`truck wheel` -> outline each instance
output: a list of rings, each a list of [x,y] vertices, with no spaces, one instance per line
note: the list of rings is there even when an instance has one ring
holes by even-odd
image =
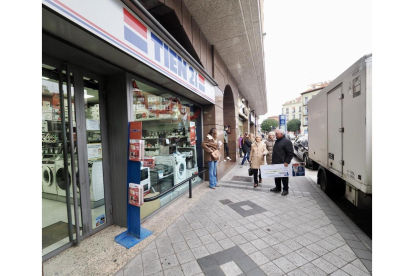
[[[321,189],[327,194],[331,194],[332,186],[329,182],[329,181],[327,173],[323,167],[320,167],[318,171],[317,178],[317,183],[320,184]]]

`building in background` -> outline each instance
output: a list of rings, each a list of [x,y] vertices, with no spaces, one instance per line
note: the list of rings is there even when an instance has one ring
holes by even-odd
[[[290,119],[297,119],[301,120],[302,116],[302,105],[301,100],[302,102],[302,97],[299,97],[289,101],[282,105],[282,114],[285,115],[286,115],[286,126]]]
[[[147,164],[141,174],[151,185],[149,196],[160,193],[188,178],[192,173],[203,170],[206,163],[201,143],[211,128],[217,128],[221,142],[225,125],[232,131],[228,136],[231,161],[219,162],[217,172],[219,180],[236,163],[238,136],[244,132],[257,132],[257,117],[267,113],[263,36],[263,0],[246,2],[211,0],[174,0],[104,0],[98,1],[42,0],[42,197],[43,205],[42,224],[43,240],[42,249],[44,261],[113,224],[125,227],[127,223],[127,160],[128,122],[141,121],[146,157],[155,157],[155,168]],[[144,217],[163,207],[185,190],[180,188],[142,207],[141,211]]]

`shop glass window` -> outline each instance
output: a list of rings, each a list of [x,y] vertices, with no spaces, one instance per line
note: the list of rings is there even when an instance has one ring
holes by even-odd
[[[197,120],[201,115],[201,109],[190,101],[174,95],[168,91],[164,91],[160,88],[157,88],[137,80],[132,80],[131,88],[133,96],[133,120],[142,122],[142,138],[145,142],[145,160],[142,165],[149,168],[150,187],[150,197],[154,196],[165,191],[170,188],[188,178],[193,174],[198,172],[197,156],[202,154],[197,149],[196,143],[197,131]],[[181,192],[181,190],[188,189],[188,185],[183,185],[161,198],[161,206],[167,201],[171,193]],[[197,177],[192,181],[194,185],[201,182],[201,178]]]

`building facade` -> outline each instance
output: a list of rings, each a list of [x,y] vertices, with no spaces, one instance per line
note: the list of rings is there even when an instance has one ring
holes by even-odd
[[[43,205],[42,224],[43,240],[42,249],[44,261],[112,224],[127,226],[127,195],[128,123],[140,122],[142,161],[140,176],[149,198],[161,194],[193,174],[202,171],[206,165],[201,143],[211,128],[217,128],[221,142],[225,125],[230,127],[229,144],[231,162],[219,162],[217,174],[220,179],[236,161],[237,136],[244,132],[257,132],[257,117],[267,113],[263,39],[263,1],[243,1],[242,5],[233,1],[175,0],[102,0],[98,1],[42,0],[42,197]],[[189,187],[185,185],[141,207],[141,219],[146,217],[167,204],[186,191]],[[198,177],[194,184],[201,183],[203,179]]]
[[[302,105],[301,100],[302,102],[302,97],[299,97],[289,101],[282,105],[282,114],[285,115],[286,115],[286,124],[292,119],[296,119],[301,120],[302,116]]]

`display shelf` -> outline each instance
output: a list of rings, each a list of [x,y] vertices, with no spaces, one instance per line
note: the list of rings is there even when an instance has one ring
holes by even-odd
[[[146,137],[148,138],[142,138],[142,140],[148,140],[159,139],[159,137],[154,138],[150,138]],[[162,139],[162,138],[161,137],[161,139]]]
[[[193,147],[178,147],[176,148],[189,149],[195,149],[194,145]]]
[[[172,120],[169,118],[162,118],[156,117],[158,118],[144,118],[134,120],[136,121],[142,121],[140,122],[149,121],[164,120]]]
[[[158,147],[148,147],[150,148],[146,147],[144,148],[147,149],[154,149],[155,150],[160,148]]]

